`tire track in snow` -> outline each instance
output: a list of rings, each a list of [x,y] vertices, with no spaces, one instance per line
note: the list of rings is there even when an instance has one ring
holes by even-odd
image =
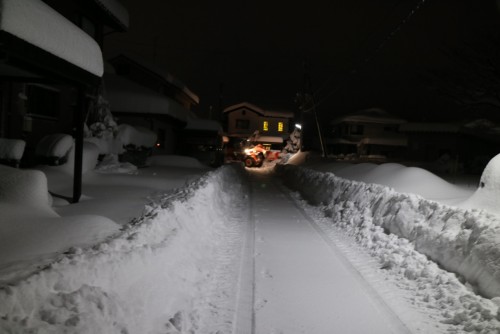
[[[369,291],[369,286],[338,249],[332,249],[322,233],[311,224],[312,220],[269,175],[264,174],[260,171],[254,171],[250,176],[252,187],[251,205],[255,235],[253,241],[264,240],[255,244],[255,250],[260,254],[254,261],[254,330],[260,333],[310,333],[368,331],[375,333],[409,333],[408,329],[381,300],[379,296]]]
[[[255,303],[255,222],[253,216],[253,189],[248,181],[246,184],[248,191],[247,204],[248,202],[247,222],[245,232],[245,241],[243,244],[241,264],[240,264],[236,313],[234,322],[233,333],[244,334],[255,334],[255,312],[254,307]]]
[[[374,268],[363,261],[361,261],[358,256],[356,263],[352,263],[352,259],[348,259],[345,254],[352,252],[352,248],[348,247],[343,243],[340,243],[340,239],[335,237],[329,236],[321,226],[321,224],[315,221],[297,202],[291,195],[289,190],[280,183],[275,181],[275,186],[293,205],[302,215],[309,224],[317,233],[334,253],[339,257],[344,265],[354,274],[366,293],[370,296],[375,306],[382,307],[388,316],[392,318],[392,323],[397,333],[410,333],[412,332],[403,321],[385,301],[385,300],[367,280],[367,277],[373,284],[373,275],[368,271]]]

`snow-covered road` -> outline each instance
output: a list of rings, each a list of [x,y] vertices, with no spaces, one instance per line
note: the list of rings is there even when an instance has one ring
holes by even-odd
[[[251,326],[246,329],[250,333],[408,333],[407,328],[388,307],[372,287],[368,284],[328,238],[316,227],[314,221],[287,195],[289,190],[283,189],[276,178],[267,173],[254,170],[250,172],[251,188],[250,203],[251,213],[249,233],[255,233],[249,240],[253,240],[253,247],[247,247],[247,256],[254,254],[253,267],[253,311]]]
[[[4,174],[5,198],[2,220],[4,253],[20,255],[23,249],[34,251],[17,260],[5,258],[0,267],[0,333],[68,333],[83,334],[106,333],[236,333],[240,334],[305,333],[455,333],[500,334],[499,253],[500,223],[496,217],[481,211],[467,211],[428,200],[413,194],[404,194],[383,185],[352,181],[327,173],[292,165],[246,170],[235,164],[208,172],[183,169],[173,175],[170,167],[163,170],[151,168],[124,175],[106,175],[108,182],[96,182],[102,189],[85,198],[88,210],[92,201],[100,203],[101,215],[116,209],[120,215],[144,203],[144,187],[149,187],[151,193],[141,215],[119,226],[104,216],[81,215],[82,206],[55,206],[68,216],[58,216],[48,202],[46,180],[44,174],[12,169]],[[94,237],[108,225],[115,227],[107,236]],[[9,187],[11,179],[24,180],[23,187]],[[117,196],[110,207],[104,205],[112,191]],[[40,235],[40,221],[53,228]],[[128,189],[119,195],[111,185],[121,185]],[[179,188],[179,174],[191,179]],[[29,201],[15,194],[39,194]],[[43,209],[52,215],[36,216]],[[8,248],[8,240],[16,241]],[[8,177],[15,172],[18,178]]]

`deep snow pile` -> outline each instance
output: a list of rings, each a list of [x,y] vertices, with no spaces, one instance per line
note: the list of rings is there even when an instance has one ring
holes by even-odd
[[[489,212],[492,212],[500,215],[500,207],[499,203],[500,197],[500,155],[497,155],[488,163],[483,172],[480,181],[479,187],[474,194],[460,205],[461,207],[471,209],[469,208],[483,209]]]
[[[239,216],[243,209],[243,188],[238,170],[232,167],[225,167],[209,173],[186,187],[151,198],[151,202],[141,217],[124,226],[116,236],[89,248],[71,248],[58,259],[35,274],[10,285],[0,287],[0,333],[163,333],[196,332],[201,328],[210,332],[230,332],[234,313],[234,300],[237,288],[237,265],[240,254],[241,222]]]
[[[432,299],[442,306],[443,316],[448,323],[460,326],[467,331],[475,331],[485,333],[496,333],[500,327],[500,313],[498,307],[500,302],[500,222],[497,217],[481,211],[468,211],[443,205],[412,194],[403,194],[385,186],[365,183],[340,178],[330,173],[325,173],[291,165],[277,165],[276,169],[284,179],[287,185],[301,194],[308,202],[317,207],[330,222],[347,230],[376,257],[379,258],[381,267],[401,275],[401,278],[418,282],[424,299]],[[456,277],[440,273],[439,267],[414,250],[426,255],[447,270],[457,273],[492,300],[482,298],[465,288]],[[431,294],[425,289],[428,285],[436,287],[437,293]]]
[[[360,164],[334,162],[330,163],[311,164],[311,168],[325,172],[331,172],[340,177],[351,180],[384,185],[392,188],[401,193],[411,193],[419,195],[427,199],[434,200],[447,204],[455,204],[471,196],[472,192],[469,190],[461,188],[444,180],[438,176],[424,169],[417,167],[409,167],[395,163],[385,163],[380,165],[372,163],[358,163]]]
[[[119,226],[107,218],[89,214],[66,217],[60,217],[51,207],[52,199],[48,192],[46,175],[40,171],[32,170],[21,170],[0,165],[0,284],[5,284],[11,282],[17,278],[25,276],[36,270],[37,266],[44,265],[60,250],[74,246],[87,246],[109,235],[118,231]]]

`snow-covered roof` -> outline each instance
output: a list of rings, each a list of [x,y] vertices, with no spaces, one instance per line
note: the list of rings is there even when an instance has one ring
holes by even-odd
[[[399,124],[406,123],[406,120],[391,115],[383,109],[377,108],[371,108],[354,112],[340,117],[332,120],[331,124],[336,124],[344,122],[369,123],[390,124]]]
[[[103,73],[103,61],[101,49],[95,40],[67,19],[61,15],[49,6],[39,0],[0,0],[0,30],[6,32],[35,46],[48,52],[97,76],[101,77]]]
[[[226,107],[223,111],[225,113],[232,112],[232,111],[240,109],[245,108],[252,110],[260,114],[264,114],[264,110],[257,106],[248,102],[242,102],[237,104]]]
[[[270,110],[265,110],[264,112],[264,116],[269,117],[274,117],[289,118],[293,118],[294,116],[293,112],[286,111]]]
[[[172,99],[117,75],[105,73],[104,79],[107,93],[107,98],[113,111],[133,113],[158,114],[168,115],[183,122],[187,122],[187,109]]]
[[[114,18],[117,23],[125,29],[128,29],[129,25],[129,14],[126,8],[117,0],[94,0],[97,4],[103,8],[108,14]]]
[[[420,123],[409,123],[401,124],[399,130],[401,132],[414,132],[435,133],[458,133],[461,127],[461,125],[457,123],[429,123],[424,122]]]
[[[286,111],[266,110],[263,109],[255,105],[248,102],[242,102],[237,104],[226,107],[223,111],[224,113],[228,113],[234,111],[242,109],[248,109],[254,111],[262,116],[271,117],[293,118],[294,116],[293,112]]]
[[[117,55],[110,58],[110,62],[113,63],[115,59],[125,59],[129,62],[136,64],[154,74],[169,83],[176,87],[180,90],[197,104],[199,104],[199,97],[189,89],[186,85],[171,74],[162,68],[143,59],[138,56],[134,55],[133,56],[125,53],[121,53]]]

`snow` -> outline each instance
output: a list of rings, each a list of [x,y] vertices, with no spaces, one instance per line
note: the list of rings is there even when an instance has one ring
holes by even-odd
[[[60,133],[56,134],[53,134],[43,137],[39,142],[36,147],[36,155],[43,157],[51,157],[62,158],[68,155],[70,150],[73,146],[73,139],[70,135]]]
[[[187,122],[187,110],[177,102],[170,98],[145,87],[137,84],[120,76],[106,73],[104,79],[107,90],[107,98],[114,112],[168,115],[183,122]]]
[[[26,143],[24,140],[14,139],[0,138],[0,159],[13,160],[20,160],[23,155]]]
[[[228,113],[241,109],[248,109],[254,111],[259,114],[263,116],[270,117],[293,118],[294,116],[293,112],[286,111],[272,110],[265,110],[255,105],[248,102],[242,102],[237,104],[226,107],[223,111],[223,113]]]
[[[103,73],[103,61],[101,49],[95,40],[75,25],[46,4],[39,0],[2,0],[0,3],[2,10],[0,13],[0,29],[9,33],[56,56],[65,60],[97,76],[101,77]]]
[[[452,184],[446,181],[434,174],[421,168],[415,167],[407,167],[403,165],[395,163],[388,163],[379,165],[372,163],[362,163],[358,164],[344,163],[330,163],[328,164],[322,164],[318,167],[312,166],[312,168],[320,170],[324,172],[331,172],[340,177],[366,183],[372,183],[384,185],[392,188],[401,193],[411,193],[419,195],[427,199],[439,201],[442,203],[451,204],[463,201],[472,195],[472,191]]]
[[[486,166],[481,177],[478,189],[466,200],[460,204],[460,207],[474,209],[481,209],[500,215],[500,155],[496,155]]]
[[[125,146],[129,145],[133,145],[137,147],[145,147],[150,148],[154,146],[156,142],[157,137],[156,133],[148,129],[143,127],[133,126],[126,124],[122,124],[118,126],[118,130],[117,139]]]
[[[160,75],[162,79],[179,89],[187,96],[193,101],[197,104],[199,104],[199,97],[194,93],[182,82],[171,74],[155,64],[150,62],[135,54],[133,55],[126,53],[120,53],[119,55],[113,56],[109,58],[112,63],[114,58],[119,58],[124,57],[127,62],[132,62],[139,66],[147,69],[156,75]]]
[[[161,166],[180,167],[195,168],[202,169],[206,169],[206,165],[203,164],[196,159],[187,156],[171,155],[165,156],[152,156],[148,158],[148,164],[151,166]]]
[[[344,332],[367,326],[375,332],[450,333],[499,333],[500,324],[500,220],[486,199],[499,197],[495,189],[500,159],[493,159],[482,174],[484,186],[475,192],[451,184],[424,170],[396,164],[364,164],[328,163],[300,151],[288,159],[288,164],[244,171],[241,165],[224,166],[215,170],[208,169],[192,158],[177,156],[151,156],[146,169],[120,164],[115,156],[107,156],[95,169],[87,168],[83,176],[83,195],[80,203],[69,205],[59,198],[49,196],[48,191],[65,196],[71,193],[71,176],[63,166],[48,166],[31,171],[0,166],[0,332],[77,333],[187,333],[249,333],[253,324],[258,332],[317,333],[336,328]]]

